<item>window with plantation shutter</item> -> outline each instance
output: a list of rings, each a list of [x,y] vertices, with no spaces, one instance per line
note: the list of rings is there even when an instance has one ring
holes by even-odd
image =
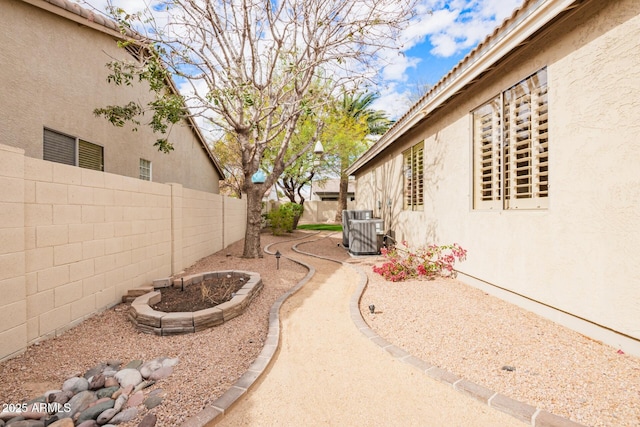
[[[423,210],[424,184],[423,176],[424,174],[424,143],[419,143],[403,153],[404,192],[404,201],[403,206],[405,210]]]
[[[501,209],[501,115],[500,96],[496,98],[478,109],[472,113],[473,120],[474,148],[474,180],[475,184],[474,207],[485,209]]]
[[[100,171],[104,171],[103,147],[95,144],[80,140],[78,146],[78,165],[83,168],[91,169]]]
[[[548,173],[549,160],[547,74],[546,67],[506,90],[498,97],[472,112],[473,126],[474,172],[474,209],[536,209],[548,207],[549,188]]]
[[[76,139],[67,135],[47,129],[44,129],[43,142],[43,159],[49,161],[75,166],[76,164]]]

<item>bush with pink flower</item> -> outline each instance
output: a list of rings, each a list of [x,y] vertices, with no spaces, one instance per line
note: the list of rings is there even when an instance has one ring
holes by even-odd
[[[374,272],[383,276],[386,280],[395,282],[417,278],[432,279],[436,277],[455,277],[454,265],[456,261],[463,261],[466,257],[467,251],[456,243],[449,245],[431,245],[414,249],[409,247],[405,241],[401,245],[397,245],[391,249],[381,248],[381,254],[386,260],[382,265],[373,267]]]

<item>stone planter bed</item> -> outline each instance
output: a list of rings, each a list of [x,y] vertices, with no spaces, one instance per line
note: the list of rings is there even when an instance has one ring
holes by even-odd
[[[148,287],[147,292],[139,296],[132,301],[129,313],[129,318],[142,332],[164,336],[191,333],[200,331],[223,323],[243,313],[263,286],[260,275],[254,272],[230,270],[222,271],[201,273],[173,280],[169,278],[165,279],[154,280],[153,287]],[[154,310],[151,306],[161,301],[161,293],[157,290],[169,286],[179,287],[195,285],[209,279],[226,277],[230,276],[249,276],[249,280],[238,290],[230,300],[211,308],[190,312],[175,312],[171,313]]]

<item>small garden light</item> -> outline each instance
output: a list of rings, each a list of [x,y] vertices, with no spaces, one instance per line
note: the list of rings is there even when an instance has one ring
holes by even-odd
[[[275,257],[277,261],[277,269],[279,269],[279,260],[281,256],[281,253],[277,250],[275,254]]]
[[[371,314],[374,314],[375,310],[375,306],[376,305],[373,304],[369,305],[369,309]]]

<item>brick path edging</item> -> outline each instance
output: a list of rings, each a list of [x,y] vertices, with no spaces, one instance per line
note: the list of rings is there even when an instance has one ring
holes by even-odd
[[[280,308],[285,301],[299,290],[315,275],[315,268],[303,262],[282,256],[304,267],[309,271],[304,278],[288,291],[275,301],[269,312],[269,324],[267,337],[262,350],[254,362],[242,376],[221,396],[210,405],[185,421],[180,427],[197,427],[212,426],[219,422],[232,407],[239,401],[264,373],[271,364],[280,344]],[[264,248],[264,252],[271,255],[276,254],[269,249],[273,245],[309,238],[309,234],[302,237],[285,241],[272,243]]]
[[[298,253],[339,263],[354,269],[360,278],[357,288],[350,300],[350,314],[355,326],[369,339],[397,359],[421,371],[430,377],[451,386],[456,390],[493,408],[508,414],[534,427],[586,427],[583,425],[489,390],[485,387],[460,378],[447,371],[432,365],[410,354],[401,348],[386,341],[370,328],[364,320],[360,311],[359,304],[368,282],[367,276],[360,268],[344,262],[300,251],[295,244],[292,249]],[[286,258],[303,266],[309,270],[306,276],[293,288],[279,298],[272,306],[269,313],[269,328],[266,342],[261,353],[248,370],[231,388],[209,406],[185,421],[180,427],[193,427],[214,426],[238,402],[264,373],[271,363],[280,343],[280,328],[279,311],[284,301],[305,285],[315,273],[314,267],[303,262],[286,257]],[[271,244],[274,245],[307,238],[308,236]],[[267,253],[273,255],[268,246],[263,250]]]
[[[368,283],[368,277],[359,267],[340,261],[301,251],[294,246],[292,250],[305,255],[340,263],[353,269],[357,272],[360,278],[357,288],[350,300],[350,313],[353,322],[360,332],[381,348],[395,358],[421,371],[430,377],[451,386],[456,390],[495,409],[510,415],[534,427],[586,427],[584,425],[508,397],[493,391],[483,386],[461,378],[445,370],[432,365],[410,354],[403,349],[386,341],[370,328],[363,318],[360,309],[360,302]]]

